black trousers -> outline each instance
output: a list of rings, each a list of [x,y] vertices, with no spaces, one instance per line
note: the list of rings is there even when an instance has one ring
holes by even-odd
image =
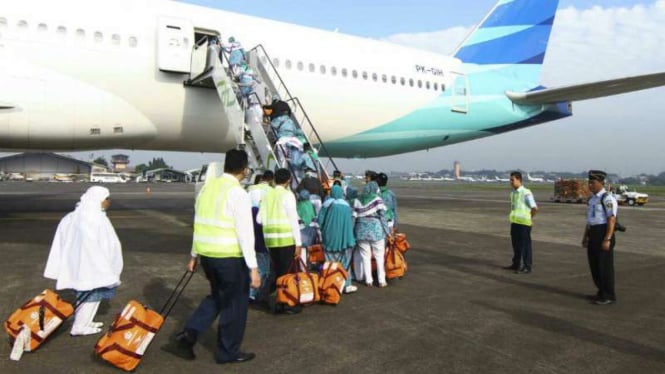
[[[294,259],[295,249],[295,245],[290,245],[292,246],[269,248],[272,263],[271,284],[271,293],[275,292],[276,288],[276,280],[281,276],[288,273],[291,264]],[[276,313],[284,312],[289,310],[298,311],[302,308],[299,304],[291,308],[285,304],[278,304],[276,307]],[[299,272],[299,266],[295,269]]]
[[[512,266],[518,270],[520,267],[520,262],[522,262],[524,268],[531,269],[532,265],[532,245],[530,233],[531,233],[531,226],[521,225],[522,224],[511,223],[511,237],[513,252]]]
[[[237,358],[244,335],[247,318],[249,289],[249,271],[245,262],[244,258],[213,258],[201,256],[201,265],[210,284],[211,291],[209,296],[203,299],[198,307],[190,317],[185,326],[188,332],[195,332],[195,338],[210,327],[218,315],[218,336],[216,357],[217,361],[230,361]]]
[[[615,236],[611,238],[609,251],[603,251],[602,246],[606,232],[607,224],[601,225],[594,225],[589,228],[589,237],[587,250],[589,266],[594,283],[598,290],[598,295],[600,299],[616,300],[614,285],[614,266],[613,262],[615,241]]]

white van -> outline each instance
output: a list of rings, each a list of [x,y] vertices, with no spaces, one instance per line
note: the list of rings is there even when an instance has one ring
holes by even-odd
[[[127,181],[120,176],[120,175],[113,173],[93,173],[90,177],[90,182],[93,183],[124,183]]]

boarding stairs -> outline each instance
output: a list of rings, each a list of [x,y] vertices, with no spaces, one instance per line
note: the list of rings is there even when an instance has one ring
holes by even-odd
[[[246,53],[246,60],[255,73],[258,83],[248,98],[241,95],[239,85],[233,77],[225,54],[220,54],[220,45],[203,40],[193,48],[207,47],[205,65],[202,72],[184,82],[184,86],[212,88],[217,91],[224,113],[227,117],[239,148],[247,151],[253,173],[257,174],[280,167],[289,169],[296,184],[300,182],[299,175],[283,157],[278,157],[278,153],[285,154],[285,152],[275,152],[275,143],[276,135],[269,124],[264,121],[262,105],[276,94],[292,108],[292,119],[317,154],[328,154],[316,130],[298,98],[291,95],[263,46],[259,45]],[[330,178],[326,167],[337,168],[331,157],[325,157],[326,162],[318,161],[317,172],[323,185],[328,185]]]

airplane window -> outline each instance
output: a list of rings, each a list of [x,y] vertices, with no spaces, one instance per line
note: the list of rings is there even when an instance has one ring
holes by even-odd
[[[58,26],[57,30],[57,34],[61,35],[65,35],[67,32],[67,30],[65,26]]]
[[[101,129],[99,128],[90,128],[90,135],[100,135],[101,133]]]
[[[395,75],[391,76],[391,82],[394,84],[396,84],[397,81],[395,76],[393,76]]]
[[[369,79],[368,78],[368,73],[365,71],[363,71],[362,74],[362,78],[365,80]]]
[[[414,85],[414,81],[413,79],[409,79],[409,86],[413,87]]]
[[[84,38],[85,36],[85,31],[82,29],[77,29],[76,32],[76,36],[80,38]]]
[[[433,89],[437,91],[438,91],[438,84],[436,81],[433,85]]]
[[[376,73],[372,73],[372,79],[373,81],[377,81],[378,79],[378,77]]]
[[[315,64],[311,63],[310,63],[308,67],[309,67],[309,72],[314,72],[315,70]]]
[[[5,29],[7,26],[7,19],[3,17],[4,18],[0,18],[0,29]]]
[[[320,68],[320,72],[321,74],[325,74],[326,73],[326,69],[325,65],[321,65]]]
[[[428,81],[426,81],[425,84],[426,89],[430,89],[430,82]]]
[[[120,35],[116,34],[113,34],[111,40],[112,38],[112,43],[115,45],[119,45],[121,43],[121,39]]]
[[[303,62],[299,61],[297,64],[297,69],[301,71],[303,70],[304,66]]]
[[[442,83],[441,86],[441,91],[445,91],[445,84]]]
[[[417,83],[418,88],[422,88],[422,81],[420,80],[418,80]]]
[[[23,20],[22,20],[18,22],[17,25],[19,29],[27,29],[28,25],[27,21]]]
[[[347,77],[348,73],[346,68],[342,68],[341,73],[343,77]]]
[[[136,47],[138,43],[137,37],[131,36],[128,40],[130,47]]]
[[[332,66],[331,69],[331,74],[334,76],[338,75],[337,74],[337,68],[334,66]]]
[[[387,82],[387,76],[386,74],[382,74],[382,82],[385,83]]]
[[[98,43],[103,41],[103,35],[100,31],[96,31],[94,34],[94,40]]]
[[[115,134],[122,134],[124,131],[123,127],[121,126],[117,127],[114,127],[113,129]]]
[[[38,31],[40,32],[44,32],[48,31],[48,26],[44,23],[40,23],[38,26]]]
[[[352,71],[352,76],[355,80],[358,76],[358,73],[355,69],[353,70]]]
[[[272,63],[276,69],[277,67],[278,69],[280,62],[281,61],[277,58],[273,58]]]
[[[405,85],[405,81],[406,82],[404,77],[401,77],[400,79],[400,83],[401,85]]]
[[[292,68],[292,64],[291,60],[287,59],[285,63],[285,67],[288,69],[291,69]]]

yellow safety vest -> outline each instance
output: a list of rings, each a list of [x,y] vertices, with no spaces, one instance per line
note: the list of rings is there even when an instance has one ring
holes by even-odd
[[[240,185],[237,179],[225,176],[207,180],[196,200],[193,242],[193,251],[198,255],[215,258],[235,258],[243,256],[238,240],[233,217],[226,215],[225,209],[229,191],[233,188]]]
[[[261,202],[259,211],[260,211],[265,243],[268,248],[274,248],[290,246],[295,244],[295,240],[293,236],[292,229],[284,208],[284,200],[290,192],[281,186],[277,186],[265,195]]]
[[[511,211],[509,216],[510,222],[523,225],[530,226],[532,225],[531,210],[526,203],[525,197],[527,194],[531,194],[531,191],[523,187],[518,188],[518,189],[511,192]]]

